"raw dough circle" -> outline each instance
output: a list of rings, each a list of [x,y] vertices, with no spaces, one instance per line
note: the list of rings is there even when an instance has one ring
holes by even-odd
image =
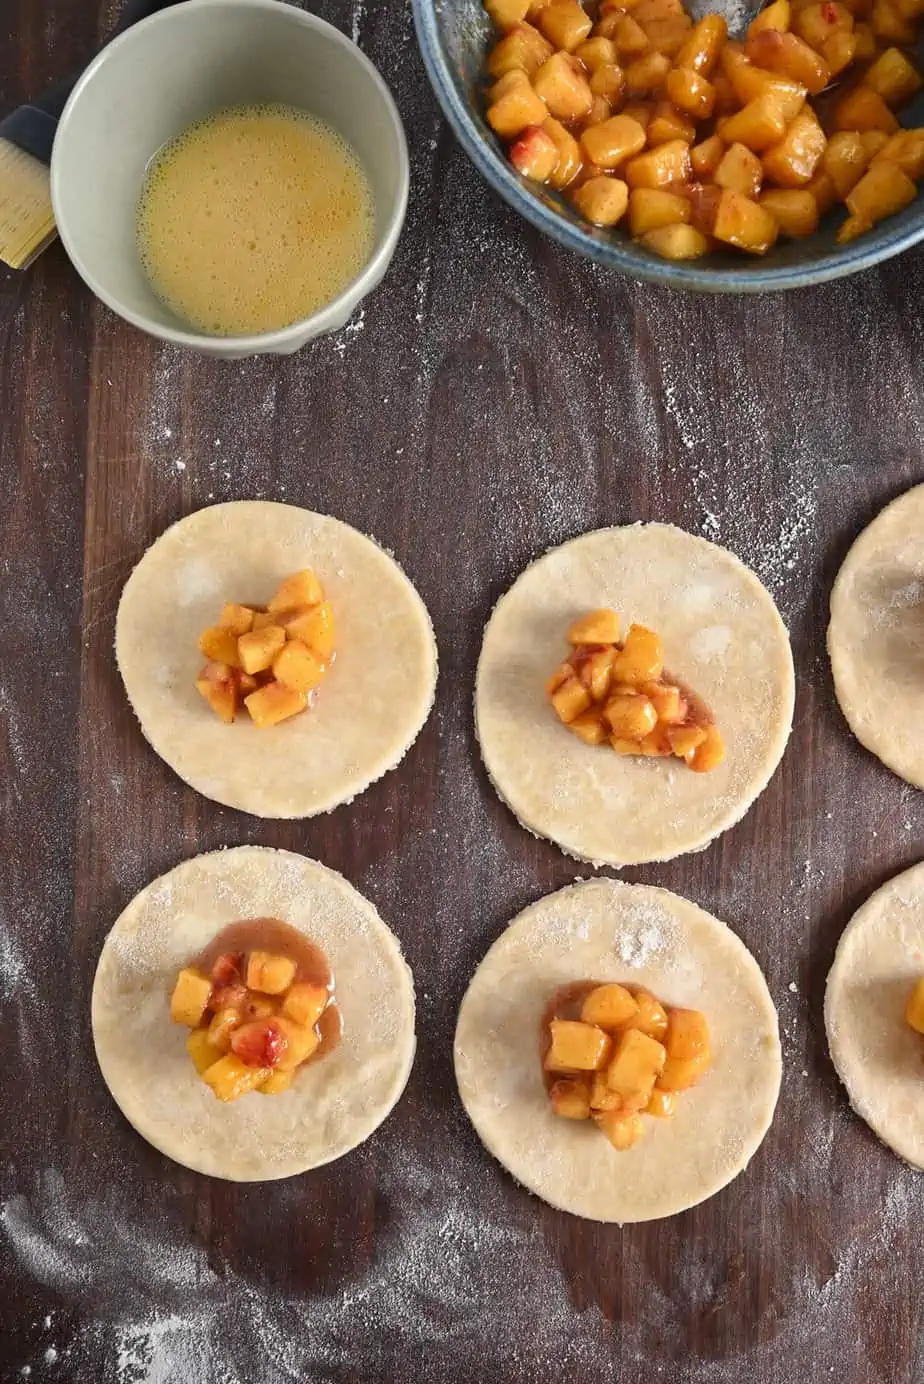
[[[464,1106],[486,1148],[517,1180],[552,1206],[593,1220],[624,1223],[657,1219],[677,1213],[714,1195],[745,1168],[771,1124],[781,1082],[781,1055],[776,1011],[757,962],[730,928],[688,901],[665,890],[597,878],[558,891],[521,912],[489,950],[473,978],[461,1005],[455,1037],[455,1071]],[[569,1121],[551,1113],[539,1063],[539,1025],[550,996],[561,986],[582,979],[626,981],[646,986],[668,1004],[702,1009],[710,1025],[713,1065],[697,1086],[680,1094],[676,1116],[668,1120],[645,1117],[645,1137],[627,1152],[616,1152],[592,1123]]]
[[[116,621],[116,655],[130,701],[150,744],[181,778],[209,799],[262,817],[300,818],[326,812],[351,799],[399,763],[422,729],[433,703],[437,673],[437,652],[431,622],[420,596],[393,559],[373,541],[339,520],[288,505],[261,501],[239,501],[202,509],[173,525],[146,552],[125,585]],[[267,602],[282,579],[306,565],[315,568],[335,609],[337,656],[311,711],[272,728],[258,729],[245,713],[229,728],[212,713],[193,685],[203,658],[196,650],[200,631],[215,623],[225,600]]]
[[[360,1144],[384,1121],[404,1091],[415,1052],[413,981],[397,940],[370,903],[341,876],[317,862],[293,853],[251,845],[193,857],[146,886],[119,916],[104,944],[94,981],[91,1017],[97,1057],[106,1084],[128,1121],[160,1152],[195,1171],[235,1181],[262,1181],[286,1177],[328,1163]],[[259,916],[278,917],[298,929],[324,950],[331,965],[344,1026],[342,1041],[326,1056],[298,1073],[289,1091],[277,1096],[250,1095],[222,1104],[197,1075],[184,1046],[187,1031],[169,1020],[169,999],[178,971],[229,923]]]
[[[918,864],[880,887],[853,916],[840,939],[825,991],[825,1022],[832,1061],[855,1110],[883,1141],[912,1166],[924,1169],[924,1038],[904,1023],[904,1009],[915,981],[924,973],[924,864]]]
[[[702,848],[741,818],[767,784],[784,751],[792,723],[795,678],[788,635],[771,597],[759,581],[732,553],[672,526],[652,524],[598,530],[564,544],[534,562],[498,602],[485,631],[476,684],[476,729],[485,765],[498,793],[528,830],[555,841],[566,853],[594,864],[624,865],[662,860]],[[618,610],[625,630],[633,621],[653,627],[663,637],[666,669],[701,696],[712,710],[728,746],[726,761],[710,774],[696,774],[679,761],[619,757],[607,747],[585,745],[563,727],[549,705],[543,687],[566,652],[565,631],[578,615],[603,605]]]
[[[924,787],[924,724],[919,713],[924,682],[924,486],[917,486],[888,505],[854,542],[839,572],[832,591],[827,642],[837,699],[849,726],[859,741],[897,774],[919,788]]]

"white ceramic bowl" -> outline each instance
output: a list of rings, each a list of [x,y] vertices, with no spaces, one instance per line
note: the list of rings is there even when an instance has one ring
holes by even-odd
[[[361,51],[330,24],[278,0],[188,0],[138,23],[102,51],[77,83],[60,120],[51,163],[51,193],[59,235],[75,267],[95,294],[124,319],[156,337],[228,359],[263,353],[290,353],[317,336],[339,329],[366,295],[380,282],[391,260],[405,216],[409,177],[407,148],[399,116],[385,82]],[[215,337],[192,331],[156,297],[143,270],[135,241],[137,206],[147,163],[161,146],[196,121],[227,105],[283,103],[301,107],[332,125],[354,145],[371,181],[375,203],[375,238],[371,257],[362,271],[335,300],[311,316],[278,331],[251,336]]]

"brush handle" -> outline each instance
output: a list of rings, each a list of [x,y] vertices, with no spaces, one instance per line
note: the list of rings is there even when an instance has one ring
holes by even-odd
[[[80,74],[75,75],[53,86],[34,102],[21,106],[0,122],[0,138],[12,143],[25,152],[45,163],[50,163],[52,147],[59,118]],[[126,0],[119,22],[107,42],[141,20],[173,4],[177,0]]]

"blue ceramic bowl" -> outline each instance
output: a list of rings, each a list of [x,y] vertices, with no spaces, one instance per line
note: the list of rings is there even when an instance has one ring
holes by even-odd
[[[525,180],[512,168],[499,141],[484,119],[481,95],[481,68],[494,29],[479,0],[413,0],[416,32],[429,77],[448,121],[477,169],[500,195],[532,224],[562,244],[610,268],[655,283],[710,292],[760,292],[805,287],[867,269],[924,239],[924,197],[919,197],[900,213],[883,221],[876,228],[843,247],[835,245],[834,234],[845,215],[843,207],[831,212],[815,235],[802,241],[782,241],[764,258],[717,252],[702,260],[676,263],[664,260],[632,242],[623,231],[597,229],[580,218],[559,194]],[[903,124],[922,123],[912,115],[904,115]]]

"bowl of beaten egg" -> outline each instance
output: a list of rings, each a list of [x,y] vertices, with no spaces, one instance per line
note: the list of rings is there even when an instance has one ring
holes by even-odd
[[[528,221],[567,247],[632,277],[704,291],[755,292],[806,286],[866,269],[924,239],[924,200],[917,191],[924,164],[924,97],[913,51],[924,0],[775,0],[746,33],[728,36],[724,19],[705,15],[744,7],[697,0],[695,24],[684,0],[413,0],[418,39],[432,85],[451,126],[481,175]]]
[[[398,113],[383,79],[356,46],[330,24],[277,0],[191,0],[140,22],[102,51],[77,84],[60,121],[52,159],[51,190],[58,231],[73,264],[95,294],[124,319],[158,338],[227,358],[294,351],[314,337],[339,329],[388,269],[404,220],[408,191],[408,153]]]

